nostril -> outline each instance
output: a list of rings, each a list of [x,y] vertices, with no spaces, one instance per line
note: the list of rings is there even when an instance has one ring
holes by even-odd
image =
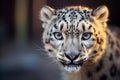
[[[68,59],[73,60],[74,60],[79,57],[79,54],[66,54],[65,52],[65,55]]]

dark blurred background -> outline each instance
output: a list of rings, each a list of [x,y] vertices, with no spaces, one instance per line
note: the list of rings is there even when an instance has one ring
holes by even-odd
[[[78,5],[87,6],[92,8],[96,8],[97,6],[104,5],[108,6],[110,13],[109,21],[108,23],[111,27],[112,28],[117,29],[119,32],[120,21],[117,19],[120,19],[119,13],[120,15],[119,6],[119,0],[0,0],[0,80],[61,80],[61,74],[60,70],[58,66],[53,60],[48,57],[46,52],[44,52],[41,38],[42,32],[41,22],[39,19],[39,12],[42,6],[43,7],[44,5],[48,5],[56,9],[61,8],[67,6],[74,5]]]

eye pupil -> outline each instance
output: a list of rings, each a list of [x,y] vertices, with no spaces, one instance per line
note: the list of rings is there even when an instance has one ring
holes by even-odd
[[[59,34],[58,32],[57,36],[61,36],[60,32]]]
[[[89,36],[89,34],[84,34],[85,37]]]

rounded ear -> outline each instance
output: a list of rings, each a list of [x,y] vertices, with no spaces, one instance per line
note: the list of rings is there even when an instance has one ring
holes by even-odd
[[[96,18],[96,19],[102,21],[100,22],[104,22],[108,21],[109,12],[107,7],[103,5],[104,6],[99,6],[99,7],[92,11],[92,16]]]
[[[54,12],[54,9],[48,6],[43,6],[45,7],[41,8],[40,13],[40,20],[47,23],[50,19],[51,21],[52,16]]]

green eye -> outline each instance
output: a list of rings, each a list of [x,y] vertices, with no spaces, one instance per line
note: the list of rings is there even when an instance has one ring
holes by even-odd
[[[82,39],[83,40],[89,40],[87,39],[91,38],[92,33],[88,32],[84,33],[83,32]]]
[[[54,32],[53,34],[56,39],[58,40],[62,40],[63,38],[62,33],[60,32]]]

